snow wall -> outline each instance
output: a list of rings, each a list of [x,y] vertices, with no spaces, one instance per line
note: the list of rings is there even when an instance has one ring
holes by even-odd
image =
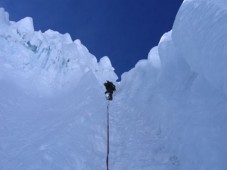
[[[84,170],[105,169],[106,143],[106,101],[103,92],[104,91],[103,82],[107,80],[116,81],[117,77],[108,57],[104,56],[98,63],[96,59],[79,40],[72,41],[69,34],[61,34],[55,31],[49,30],[43,33],[40,31],[34,31],[33,22],[31,18],[27,17],[17,22],[9,21],[9,14],[0,8],[0,125],[0,170]]]
[[[121,84],[117,93],[116,98],[112,106],[112,134],[111,165],[114,170],[124,169],[137,170],[190,170],[194,169],[201,170],[218,170],[227,169],[227,165],[226,161],[227,155],[227,139],[226,135],[227,129],[227,95],[226,91],[227,85],[227,31],[227,1],[223,0],[214,1],[210,0],[186,0],[183,3],[177,15],[172,30],[164,35],[161,39],[157,47],[152,48],[148,56],[148,59],[139,61],[133,69],[123,75]]]

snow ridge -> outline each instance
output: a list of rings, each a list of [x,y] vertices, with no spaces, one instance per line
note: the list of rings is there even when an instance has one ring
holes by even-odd
[[[111,64],[109,59],[105,56],[98,64],[96,57],[89,53],[86,47],[81,44],[80,40],[73,41],[68,33],[62,34],[56,31],[48,30],[43,33],[40,31],[34,31],[33,21],[32,18],[27,17],[17,22],[9,21],[9,15],[1,7],[0,12],[0,23],[1,27],[0,34],[0,49],[1,51],[0,56],[1,60],[4,60],[6,66],[20,71],[23,77],[34,77],[38,80],[34,81],[51,87],[62,86],[70,82],[76,84],[87,72],[91,71],[96,77],[101,84],[107,79],[114,81],[116,81],[117,77]]]

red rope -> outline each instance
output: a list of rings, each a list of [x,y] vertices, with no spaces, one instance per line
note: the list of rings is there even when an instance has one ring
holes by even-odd
[[[107,109],[107,149],[106,164],[106,170],[109,170],[109,104],[108,102]]]

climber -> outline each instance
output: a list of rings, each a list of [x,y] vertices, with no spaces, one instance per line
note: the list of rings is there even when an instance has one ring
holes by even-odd
[[[115,85],[111,82],[110,81],[106,81],[108,82],[104,83],[105,89],[106,87],[106,92],[105,92],[107,99],[108,100],[112,100],[112,95],[113,93],[116,89]]]

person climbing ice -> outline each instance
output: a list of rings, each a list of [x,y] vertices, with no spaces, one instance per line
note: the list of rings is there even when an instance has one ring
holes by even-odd
[[[104,84],[104,85],[106,89],[105,95],[106,95],[107,100],[111,100],[114,98],[112,96],[114,91],[116,91],[116,87],[115,86],[112,82],[108,81],[105,83]]]

